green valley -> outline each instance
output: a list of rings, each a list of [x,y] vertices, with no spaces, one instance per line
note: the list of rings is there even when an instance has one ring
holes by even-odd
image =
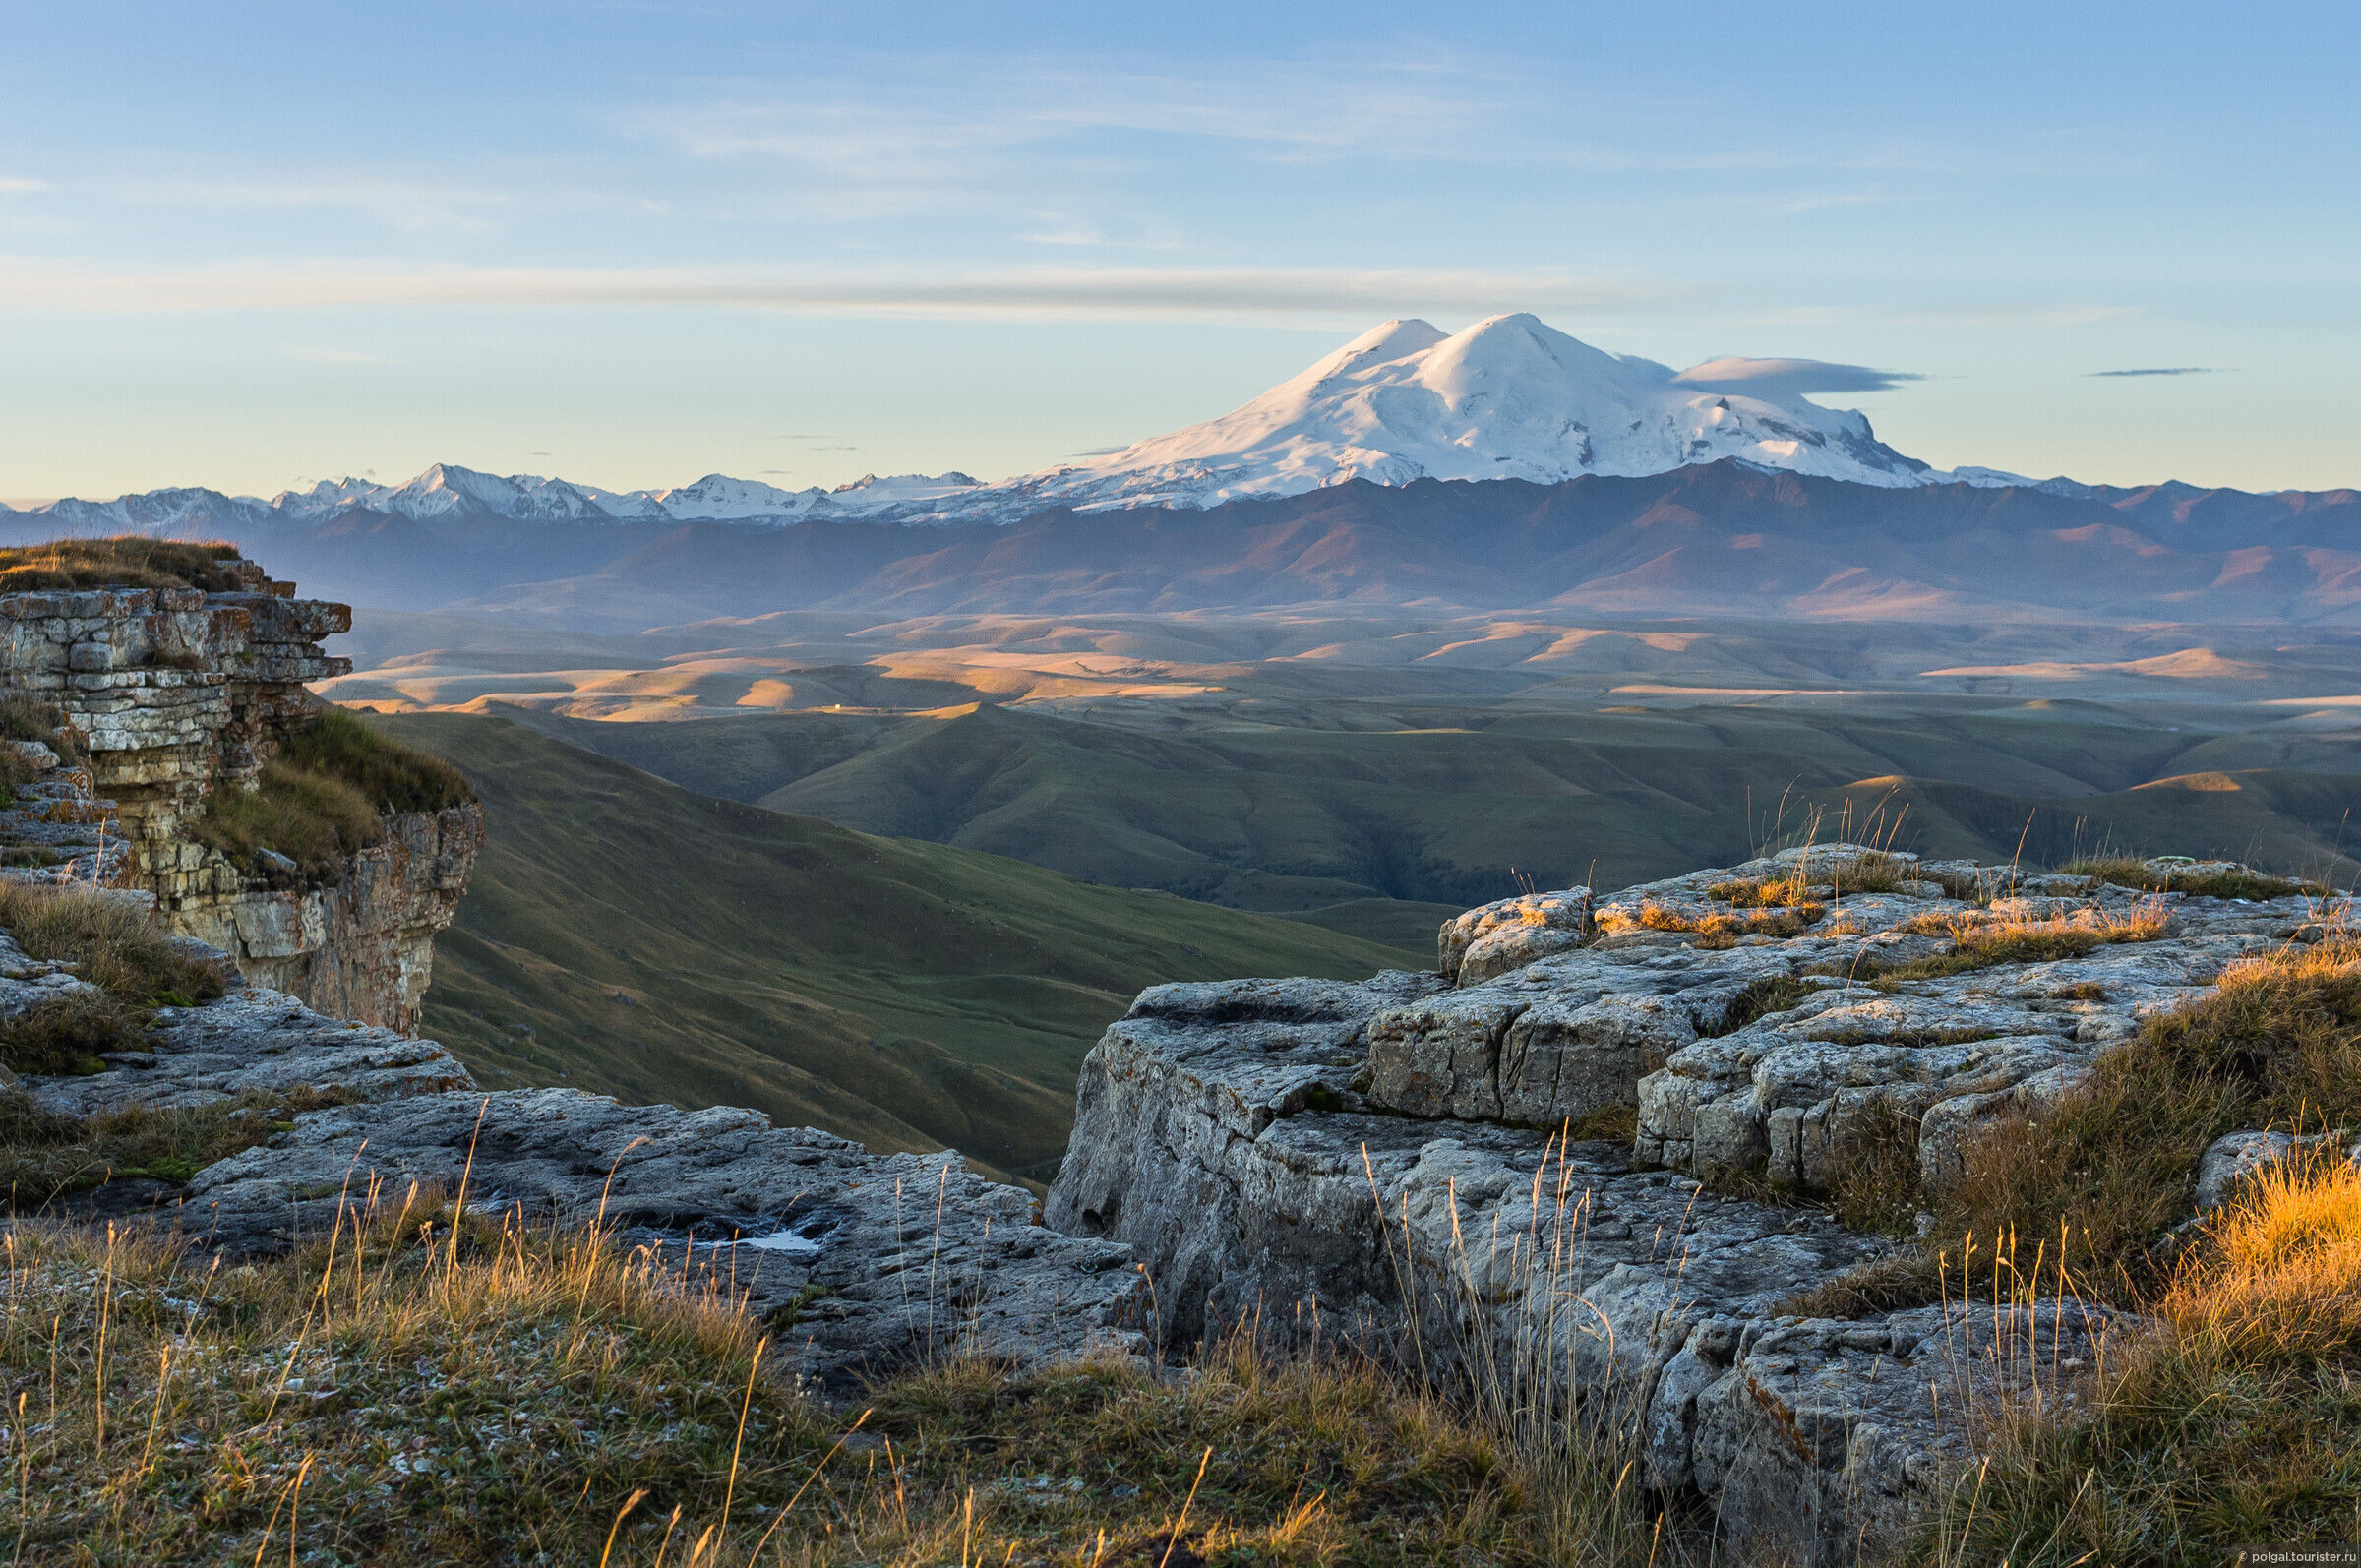
[[[1141,891],[1088,884],[1054,871],[964,849],[861,832],[692,792],[497,717],[443,713],[376,718],[388,732],[462,767],[486,803],[491,838],[454,928],[440,938],[423,1031],[452,1048],[490,1088],[558,1081],[635,1101],[753,1105],[784,1122],[816,1124],[885,1150],[954,1146],[985,1167],[1020,1174],[1054,1163],[1065,1145],[1075,1073],[1092,1041],[1143,986],[1171,980],[1306,974],[1346,977],[1430,962],[1430,956],[1309,926]]]

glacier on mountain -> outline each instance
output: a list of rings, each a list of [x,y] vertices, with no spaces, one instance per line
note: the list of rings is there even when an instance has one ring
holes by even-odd
[[[1422,479],[1561,482],[1587,475],[1643,476],[1730,458],[1758,467],[1892,488],[1958,482],[1986,487],[2033,483],[1989,467],[1939,471],[1879,442],[1865,416],[1809,402],[1806,391],[1869,391],[1903,377],[1804,360],[1713,359],[1679,373],[1651,360],[1602,351],[1524,314],[1495,316],[1451,335],[1419,319],[1386,322],[1220,418],[992,485],[962,473],[891,476],[793,491],[715,473],[680,487],[625,492],[529,475],[504,477],[442,463],[397,486],[345,478],[264,500],[194,489],[165,490],[99,503],[66,499],[23,513],[74,531],[253,530],[320,522],[357,509],[447,526],[498,519],[591,526],[619,522],[709,522],[774,526],[809,519],[1008,522],[1050,508],[1207,508],[1242,498],[1290,496],[1355,479],[1396,486]],[[2041,489],[2083,488],[2055,479]]]

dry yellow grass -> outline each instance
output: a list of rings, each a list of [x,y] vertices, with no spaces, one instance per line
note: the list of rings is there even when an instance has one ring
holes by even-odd
[[[2119,1348],[2080,1418],[2064,1424],[2021,1419],[2003,1424],[1993,1463],[1959,1495],[1931,1538],[1927,1555],[1949,1564],[2214,1561],[2236,1545],[2350,1544],[2361,1526],[2361,1172],[2331,1151],[2266,1170],[2214,1215],[2152,1306],[2154,1332]]]
[[[187,1005],[221,995],[224,985],[216,967],[184,957],[149,912],[117,894],[90,887],[13,881],[0,883],[0,925],[29,956],[72,963],[78,977],[100,989],[98,993],[79,992],[37,1004],[0,1024],[0,1063],[15,1071],[50,1074],[95,1070],[100,1053],[137,1047],[150,1009],[158,1004]]]
[[[227,565],[240,559],[236,546],[224,543],[161,540],[135,534],[97,538],[65,539],[0,550],[0,592],[79,589],[103,586],[159,587],[193,586],[210,591],[231,591],[243,586]]]
[[[2159,902],[2127,912],[2112,912],[2093,907],[2063,916],[2040,917],[1996,913],[1983,909],[1919,916],[1900,928],[1910,934],[1952,937],[1955,950],[1880,970],[1874,980],[1885,983],[1941,977],[2002,965],[2052,962],[2084,956],[2103,945],[2154,939],[2169,929],[2169,914]]]
[[[414,1189],[364,1194],[333,1239],[286,1260],[224,1268],[178,1244],[126,1233],[21,1224],[8,1234],[0,1292],[0,1448],[12,1496],[0,1551],[97,1568],[283,1560],[363,1564],[848,1565],[1048,1564],[1611,1563],[1646,1561],[1652,1527],[1634,1488],[1568,1467],[1564,1452],[1527,1454],[1493,1422],[1366,1363],[1328,1357],[1274,1362],[1236,1343],[1177,1378],[1114,1359],[1017,1373],[956,1357],[886,1379],[839,1405],[804,1396],[780,1367],[794,1328],[744,1317],[725,1288],[597,1235],[543,1232]]]

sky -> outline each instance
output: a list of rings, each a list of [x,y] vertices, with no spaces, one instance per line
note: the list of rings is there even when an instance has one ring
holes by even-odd
[[[2321,488],[2361,482],[2348,402],[2361,362],[2361,117],[2347,73],[2361,49],[2361,6],[1993,3],[1970,6],[1289,5],[537,4],[0,4],[0,500],[195,485],[265,495],[326,477],[402,478],[438,460],[632,490],[722,472],[793,487],[953,468],[993,480],[1219,415],[1385,318],[1419,315],[1447,330],[1522,309],[1602,347],[1681,366],[1727,355],[1823,359],[1919,378],[1818,400],[1864,410],[1885,441],[1916,458],[2104,482]]]

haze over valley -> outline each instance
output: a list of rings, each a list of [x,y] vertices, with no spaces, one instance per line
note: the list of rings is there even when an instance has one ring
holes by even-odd
[[[2341,879],[2361,750],[2361,495],[2038,482],[1990,468],[1936,471],[1807,396],[1894,385],[1887,372],[1807,360],[1715,359],[1676,374],[1510,314],[1449,335],[1420,321],[1387,322],[1225,416],[999,485],[954,472],[795,492],[724,477],[634,493],[439,465],[405,484],[326,483],[262,502],[188,489],[0,515],[0,530],[228,534],[315,589],[355,602],[354,669],[320,694],[380,712],[494,715],[709,796],[874,833],[1005,855],[1093,881],[1290,918],[1416,953],[1440,916],[1534,881],[1621,885],[1852,821],[1931,854],[2061,860],[2095,848],[2226,856]]]

